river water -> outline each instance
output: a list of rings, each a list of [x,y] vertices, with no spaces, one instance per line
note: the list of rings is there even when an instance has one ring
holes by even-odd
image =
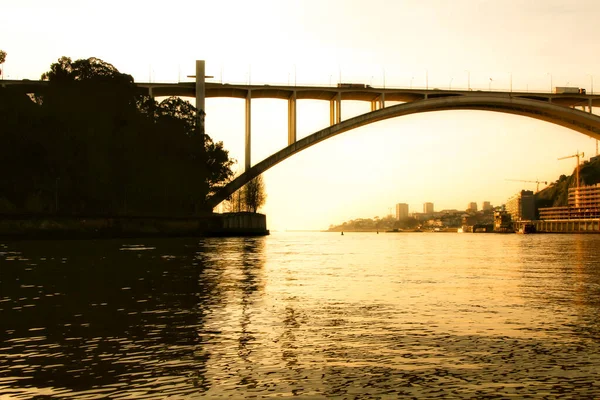
[[[134,399],[248,397],[331,397],[350,398],[405,397],[428,398],[600,398],[600,235],[519,235],[424,233],[277,233],[259,238],[159,239],[128,239],[88,241],[0,241],[0,399],[46,398],[51,399]]]

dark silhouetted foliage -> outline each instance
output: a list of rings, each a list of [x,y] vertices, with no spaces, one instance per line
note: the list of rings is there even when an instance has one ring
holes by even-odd
[[[231,212],[251,212],[256,213],[266,202],[266,191],[262,175],[259,175],[233,194],[230,197],[227,202],[227,210]]]
[[[253,179],[244,186],[243,191],[244,202],[248,211],[256,213],[258,209],[264,205],[266,201],[266,194],[262,174]]]
[[[139,94],[131,76],[119,72],[114,66],[96,58],[74,61],[63,56],[41,77],[49,82],[44,92],[31,97],[10,88],[0,88],[0,166],[2,173],[0,184],[0,212],[57,213],[75,215],[190,215],[203,211],[205,198],[230,179],[232,162],[221,142],[215,143],[196,126],[196,109],[189,103],[173,96],[158,103],[150,97]]]

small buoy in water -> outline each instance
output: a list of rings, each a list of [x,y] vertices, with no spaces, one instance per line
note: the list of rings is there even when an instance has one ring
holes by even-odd
[[[341,235],[344,235],[343,231],[342,230]]]

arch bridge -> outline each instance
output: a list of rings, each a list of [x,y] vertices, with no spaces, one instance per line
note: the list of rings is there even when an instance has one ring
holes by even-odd
[[[376,88],[365,84],[341,83],[335,87],[327,86],[239,85],[205,82],[204,61],[196,61],[196,82],[170,84],[138,83],[138,87],[145,89],[151,96],[195,96],[198,110],[204,110],[205,97],[227,97],[245,99],[245,148],[244,173],[237,177],[207,200],[207,205],[213,208],[251,180],[285,159],[307,148],[336,135],[356,128],[387,119],[411,114],[447,110],[477,110],[501,112],[529,117],[567,127],[600,141],[600,117],[592,113],[593,107],[600,105],[600,95],[580,93],[555,93],[457,90]],[[250,158],[251,150],[251,100],[261,98],[280,99],[288,101],[288,146],[252,166]],[[299,140],[296,135],[296,102],[303,99],[328,101],[330,106],[330,126]],[[370,112],[346,120],[342,119],[342,100],[355,100],[368,102],[372,105]],[[386,107],[386,102],[401,103]]]

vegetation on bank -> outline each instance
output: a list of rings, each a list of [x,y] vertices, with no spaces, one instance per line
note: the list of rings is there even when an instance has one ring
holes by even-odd
[[[41,76],[49,83],[42,93],[29,95],[12,86],[0,89],[0,213],[84,215],[193,215],[207,211],[204,206],[205,198],[232,179],[232,161],[221,142],[215,142],[197,126],[197,110],[188,102],[175,97],[168,98],[159,103],[152,98],[139,93],[131,76],[120,72],[112,65],[96,58],[73,60],[63,56]]]
[[[347,232],[356,231],[385,231],[397,229],[413,229],[420,225],[420,221],[411,217],[409,217],[399,220],[390,215],[383,218],[376,217],[372,218],[360,218],[348,221],[338,225],[330,225],[328,231],[334,232],[349,231]]]

